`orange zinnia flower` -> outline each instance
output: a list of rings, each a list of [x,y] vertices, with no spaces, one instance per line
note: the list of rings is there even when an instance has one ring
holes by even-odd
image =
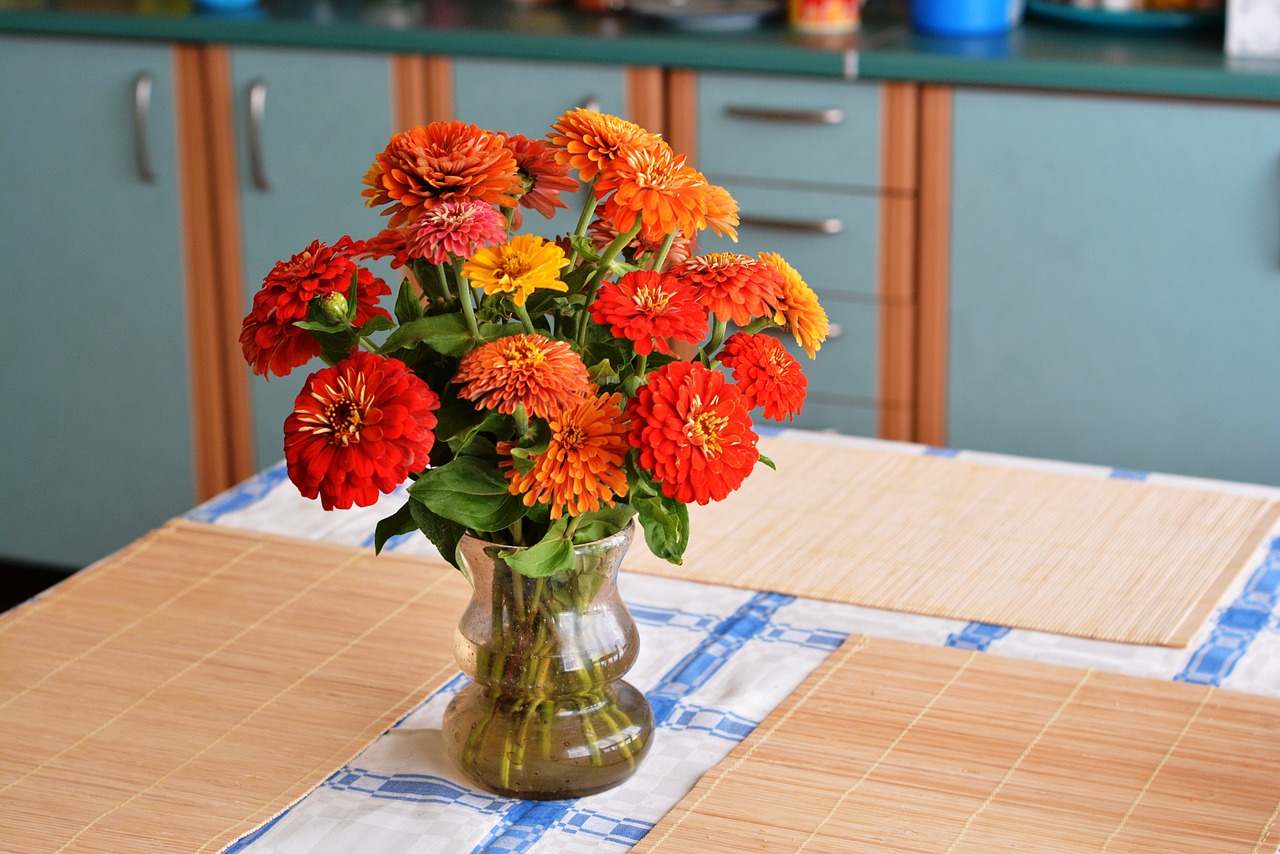
[[[642,236],[648,242],[658,242],[674,231],[692,237],[706,226],[710,200],[709,184],[701,174],[685,164],[684,158],[675,154],[664,141],[657,139],[647,146],[626,149],[600,175],[595,186],[596,197],[603,199],[601,216],[621,233],[629,231],[639,216]]]
[[[289,477],[305,498],[319,497],[325,510],[374,505],[381,493],[391,493],[409,474],[426,468],[433,443],[439,397],[401,361],[358,350],[347,359],[312,374],[297,397],[294,410],[286,419],[284,449]]]
[[[730,336],[718,358],[724,365],[732,370],[733,379],[753,407],[762,407],[764,417],[780,421],[792,419],[801,412],[807,389],[807,381],[798,362],[775,337],[765,334],[748,334],[740,332]]]
[[[560,198],[561,192],[575,192],[579,183],[568,175],[569,165],[559,163],[555,157],[556,152],[545,140],[531,139],[519,134],[498,134],[514,155],[522,178],[524,191],[519,200],[519,205],[536,210],[548,219],[554,218],[557,209],[567,209],[569,205]],[[520,223],[513,221],[513,226],[518,227]]]
[[[564,250],[557,244],[531,234],[513,236],[507,243],[480,249],[464,264],[463,273],[470,278],[473,285],[483,288],[486,294],[510,293],[515,304],[521,306],[536,289],[567,291],[567,285],[559,279],[559,271],[568,262]]]
[[[728,236],[736,242],[738,238],[736,228],[739,223],[738,211],[739,207],[736,201],[726,189],[718,185],[708,184],[707,191],[708,202],[707,219],[707,227],[715,233],[721,236]]]
[[[505,414],[512,414],[519,404],[531,416],[549,418],[588,393],[588,372],[580,356],[566,343],[531,334],[518,334],[484,344],[469,352],[462,358],[453,381],[460,386],[459,396],[476,402],[481,408],[494,409]]]
[[[382,213],[392,216],[388,225],[395,227],[407,221],[418,211],[443,201],[475,199],[500,207],[514,207],[522,185],[515,157],[498,135],[459,120],[420,126],[393,136],[384,151],[378,155],[364,178],[366,203],[369,207],[388,206]]]
[[[316,241],[287,261],[279,261],[267,276],[260,291],[255,295],[251,311],[243,320],[239,340],[245,358],[255,374],[284,376],[322,352],[320,346],[309,332],[293,324],[307,319],[310,301],[334,293],[348,294],[354,273],[357,283],[357,302],[355,324],[359,327],[375,316],[390,317],[378,304],[380,297],[390,294],[390,288],[370,271],[355,264],[353,258],[366,253],[366,243],[345,236],[332,246]]]
[[[672,274],[695,285],[699,299],[718,320],[746,327],[753,319],[774,316],[783,288],[782,274],[773,268],[747,256],[735,253],[710,253],[693,259],[671,270]]]
[[[653,139],[654,135],[632,122],[613,116],[582,108],[565,112],[552,126],[552,132],[547,135],[557,150],[554,156],[558,163],[571,166],[578,171],[580,180],[585,183],[590,182],[623,151]]]
[[[615,496],[625,496],[629,490],[623,465],[628,448],[626,437],[626,418],[621,408],[621,393],[589,396],[548,419],[552,435],[546,451],[533,457],[533,467],[524,475],[513,467],[506,471],[512,495],[523,495],[524,505],[545,504],[549,506],[551,519],[558,519],[566,512],[572,516],[599,510],[602,503],[613,507]]]
[[[757,441],[744,395],[719,371],[710,369],[698,362],[673,362],[650,374],[649,380],[628,403],[626,412],[630,420],[628,443],[639,450],[638,464],[653,475],[665,496],[686,503],[693,501],[703,504],[722,499],[739,487],[758,461]]]
[[[818,349],[828,336],[830,324],[825,310],[820,306],[817,295],[803,280],[795,269],[779,255],[775,253],[762,252],[759,256],[761,262],[773,268],[782,275],[782,289],[775,316],[775,322],[789,326],[796,340],[810,358],[814,358]]]
[[[598,324],[610,327],[615,336],[632,340],[636,354],[647,356],[655,350],[663,354],[670,353],[669,338],[692,344],[699,344],[707,333],[707,309],[699,303],[692,287],[671,275],[648,271],[634,271],[626,274],[616,283],[607,283],[602,286],[590,307],[591,316]]]

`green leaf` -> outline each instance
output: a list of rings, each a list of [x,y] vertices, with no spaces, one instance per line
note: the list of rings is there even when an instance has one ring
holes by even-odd
[[[654,555],[677,565],[681,564],[684,551],[688,544],[690,533],[688,511],[684,503],[661,496],[631,499],[645,532],[646,543]]]
[[[424,316],[420,298],[417,291],[411,283],[408,278],[404,278],[400,286],[395,305],[394,312],[398,322],[404,324],[418,319]]]
[[[385,354],[421,343],[439,353],[450,356],[461,357],[476,345],[476,340],[470,335],[464,316],[459,312],[419,318],[404,324],[389,336],[380,349]]]
[[[511,569],[523,575],[534,578],[552,576],[572,569],[574,565],[574,552],[573,545],[564,535],[567,528],[567,517],[563,517],[551,526],[541,541],[527,548],[516,552],[506,558],[506,562]]]
[[[396,328],[394,323],[390,318],[380,315],[375,315],[368,320],[359,330],[360,336],[366,336],[378,332],[386,331]]]
[[[491,532],[503,530],[525,515],[526,510],[520,497],[509,493],[506,479],[494,464],[473,456],[460,456],[443,466],[429,470],[409,488],[410,495],[420,501],[436,514],[478,532]]]
[[[335,334],[339,334],[345,331],[345,327],[330,321],[314,320],[305,320],[303,321],[296,321],[292,324],[297,327],[308,331]]]
[[[358,304],[358,276],[360,269],[358,266],[353,266],[350,288],[347,297],[347,309],[346,316],[348,323],[353,323],[356,316]]]
[[[380,553],[386,542],[393,537],[417,531],[418,527],[412,515],[410,506],[413,502],[409,500],[393,514],[379,521],[375,528],[374,550],[376,554]]]
[[[622,530],[636,513],[635,509],[627,503],[619,502],[613,507],[603,507],[598,511],[586,513],[578,517],[579,523],[573,537],[573,542],[577,544],[590,543],[613,535]]]
[[[466,532],[465,527],[434,512],[420,501],[412,498],[407,504],[415,524],[432,543],[446,560],[471,580],[465,568],[457,558],[457,544]]]
[[[758,454],[758,461],[775,471],[777,470],[776,464],[768,457],[763,454]]]

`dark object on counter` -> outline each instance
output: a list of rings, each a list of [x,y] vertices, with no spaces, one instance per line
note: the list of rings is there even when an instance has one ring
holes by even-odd
[[[782,12],[783,4],[778,0],[627,0],[627,9],[643,16],[655,18],[679,29],[707,31],[722,31],[748,29],[759,25],[765,19]]]
[[[1036,16],[1079,25],[1105,27],[1130,30],[1170,30],[1222,26],[1225,21],[1225,11],[1222,3],[1215,4],[1201,2],[1183,9],[1172,8],[1167,2],[1164,8],[1137,8],[1130,10],[1119,10],[1088,7],[1075,3],[1058,0],[1027,0],[1027,12]]]
[[[626,0],[575,0],[575,4],[576,8],[582,11],[595,12],[606,12],[619,11],[625,8],[626,4]]]

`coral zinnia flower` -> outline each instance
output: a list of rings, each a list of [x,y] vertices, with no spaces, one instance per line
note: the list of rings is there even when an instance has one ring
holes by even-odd
[[[463,398],[477,402],[480,407],[511,415],[520,404],[530,416],[549,418],[588,393],[588,373],[580,356],[566,343],[531,334],[517,334],[484,344],[469,352],[462,358],[453,381],[461,387],[459,393]]]
[[[587,235],[590,239],[593,249],[600,255],[617,239],[619,232],[609,223],[595,218],[589,227]],[[692,257],[697,247],[693,240],[682,234],[675,235],[664,262],[664,268],[680,264]],[[657,253],[665,239],[654,242],[648,241],[638,235],[626,246],[629,258],[638,258],[643,253]]]
[[[360,256],[375,259],[390,258],[390,265],[393,269],[407,266],[409,261],[408,248],[408,226],[384,229],[366,242],[366,251]]]
[[[502,243],[506,237],[506,221],[499,211],[487,203],[475,199],[469,200],[444,202],[424,211],[405,228],[408,254],[440,265],[453,258],[469,258],[480,248]]]
[[[596,197],[604,199],[600,215],[621,233],[632,229],[637,217],[642,221],[640,233],[648,242],[658,242],[668,234],[677,231],[691,238],[706,226],[710,195],[706,178],[686,164],[684,157],[676,155],[664,141],[657,139],[649,146],[625,149],[600,175],[595,185]]]
[[[693,501],[703,504],[722,499],[741,485],[759,457],[746,398],[721,372],[707,368],[699,362],[673,362],[650,374],[649,380],[628,403],[626,412],[630,420],[628,443],[639,450],[639,464],[653,475],[665,496],[686,503]]]
[[[559,271],[568,261],[560,246],[535,235],[521,234],[513,237],[505,244],[480,249],[464,264],[463,273],[471,279],[472,284],[483,288],[486,294],[512,293],[515,305],[523,305],[528,297],[537,289],[567,291],[567,285],[559,279]]]
[[[554,156],[559,163],[571,166],[578,171],[580,180],[585,183],[591,181],[623,151],[639,144],[645,144],[656,137],[632,122],[613,116],[582,108],[565,112],[552,126],[552,131],[547,135],[557,150]]]
[[[409,220],[417,211],[445,201],[475,199],[500,207],[514,207],[522,185],[515,158],[497,134],[460,121],[451,121],[420,126],[393,136],[384,151],[378,155],[362,181],[369,188],[361,192],[369,207],[388,206],[383,213],[392,216],[388,225],[395,227]]]
[[[439,397],[401,361],[358,350],[339,364],[313,373],[296,399],[294,411],[286,418],[284,447],[289,477],[306,498],[319,497],[325,510],[373,505],[381,493],[390,493],[412,473],[426,468],[433,443]]]
[[[782,276],[782,289],[775,316],[775,321],[789,326],[796,340],[810,358],[814,358],[822,342],[826,340],[830,325],[826,312],[819,304],[817,295],[803,280],[795,269],[779,255],[775,253],[762,252],[759,256],[760,261],[778,271]]]
[[[726,366],[732,369],[733,379],[752,406],[762,406],[764,417],[780,421],[794,418],[802,409],[807,387],[807,380],[798,362],[775,337],[765,334],[748,334],[740,332],[730,336],[718,358]]]
[[[598,324],[610,326],[615,336],[632,340],[636,354],[648,356],[655,349],[664,354],[670,352],[669,338],[692,344],[700,344],[707,331],[707,309],[699,303],[692,287],[672,276],[650,271],[634,271],[626,274],[616,283],[607,283],[600,288],[590,308],[591,316]]]
[[[560,198],[560,192],[575,192],[579,183],[568,175],[569,166],[556,161],[554,150],[547,141],[536,139],[531,139],[519,134],[499,134],[514,155],[523,181],[524,192],[519,199],[520,206],[536,210],[548,219],[553,218],[557,209],[567,209],[569,205]]]
[[[388,313],[377,305],[380,297],[390,294],[390,288],[368,270],[355,264],[352,257],[367,251],[364,243],[345,236],[332,246],[316,241],[287,261],[278,262],[265,279],[262,289],[255,295],[251,310],[244,320],[239,338],[244,356],[255,374],[283,376],[321,353],[321,348],[309,332],[294,326],[295,322],[307,319],[310,301],[335,292],[346,294],[350,288],[354,272],[357,282],[356,325],[362,325],[374,316],[389,317]]]
[[[671,273],[695,286],[700,301],[721,321],[731,321],[739,326],[747,326],[753,319],[774,316],[782,293],[783,275],[772,267],[738,253],[710,253],[693,259],[672,269]]]
[[[626,418],[621,408],[621,393],[589,396],[548,419],[552,434],[547,450],[533,458],[533,467],[524,475],[513,467],[506,471],[512,495],[523,495],[523,503],[531,508],[535,503],[550,505],[550,519],[559,519],[565,512],[573,516],[599,510],[602,502],[613,507],[615,496],[626,496],[628,485],[623,465],[628,448],[626,437]]]

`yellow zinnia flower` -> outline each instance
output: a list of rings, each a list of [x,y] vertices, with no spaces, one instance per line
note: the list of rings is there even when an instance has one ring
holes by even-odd
[[[472,285],[483,288],[486,295],[497,293],[511,293],[515,305],[522,306],[530,294],[539,289],[567,291],[567,285],[559,279],[559,271],[568,262],[561,247],[535,235],[523,234],[514,236],[505,244],[480,249],[464,265],[463,272],[471,281]]]
[[[774,321],[789,326],[797,342],[810,358],[814,358],[822,342],[826,340],[829,330],[829,320],[825,311],[819,304],[817,296],[791,265],[776,253],[763,252],[758,255],[761,262],[779,272],[783,279],[782,294],[778,301]]]

